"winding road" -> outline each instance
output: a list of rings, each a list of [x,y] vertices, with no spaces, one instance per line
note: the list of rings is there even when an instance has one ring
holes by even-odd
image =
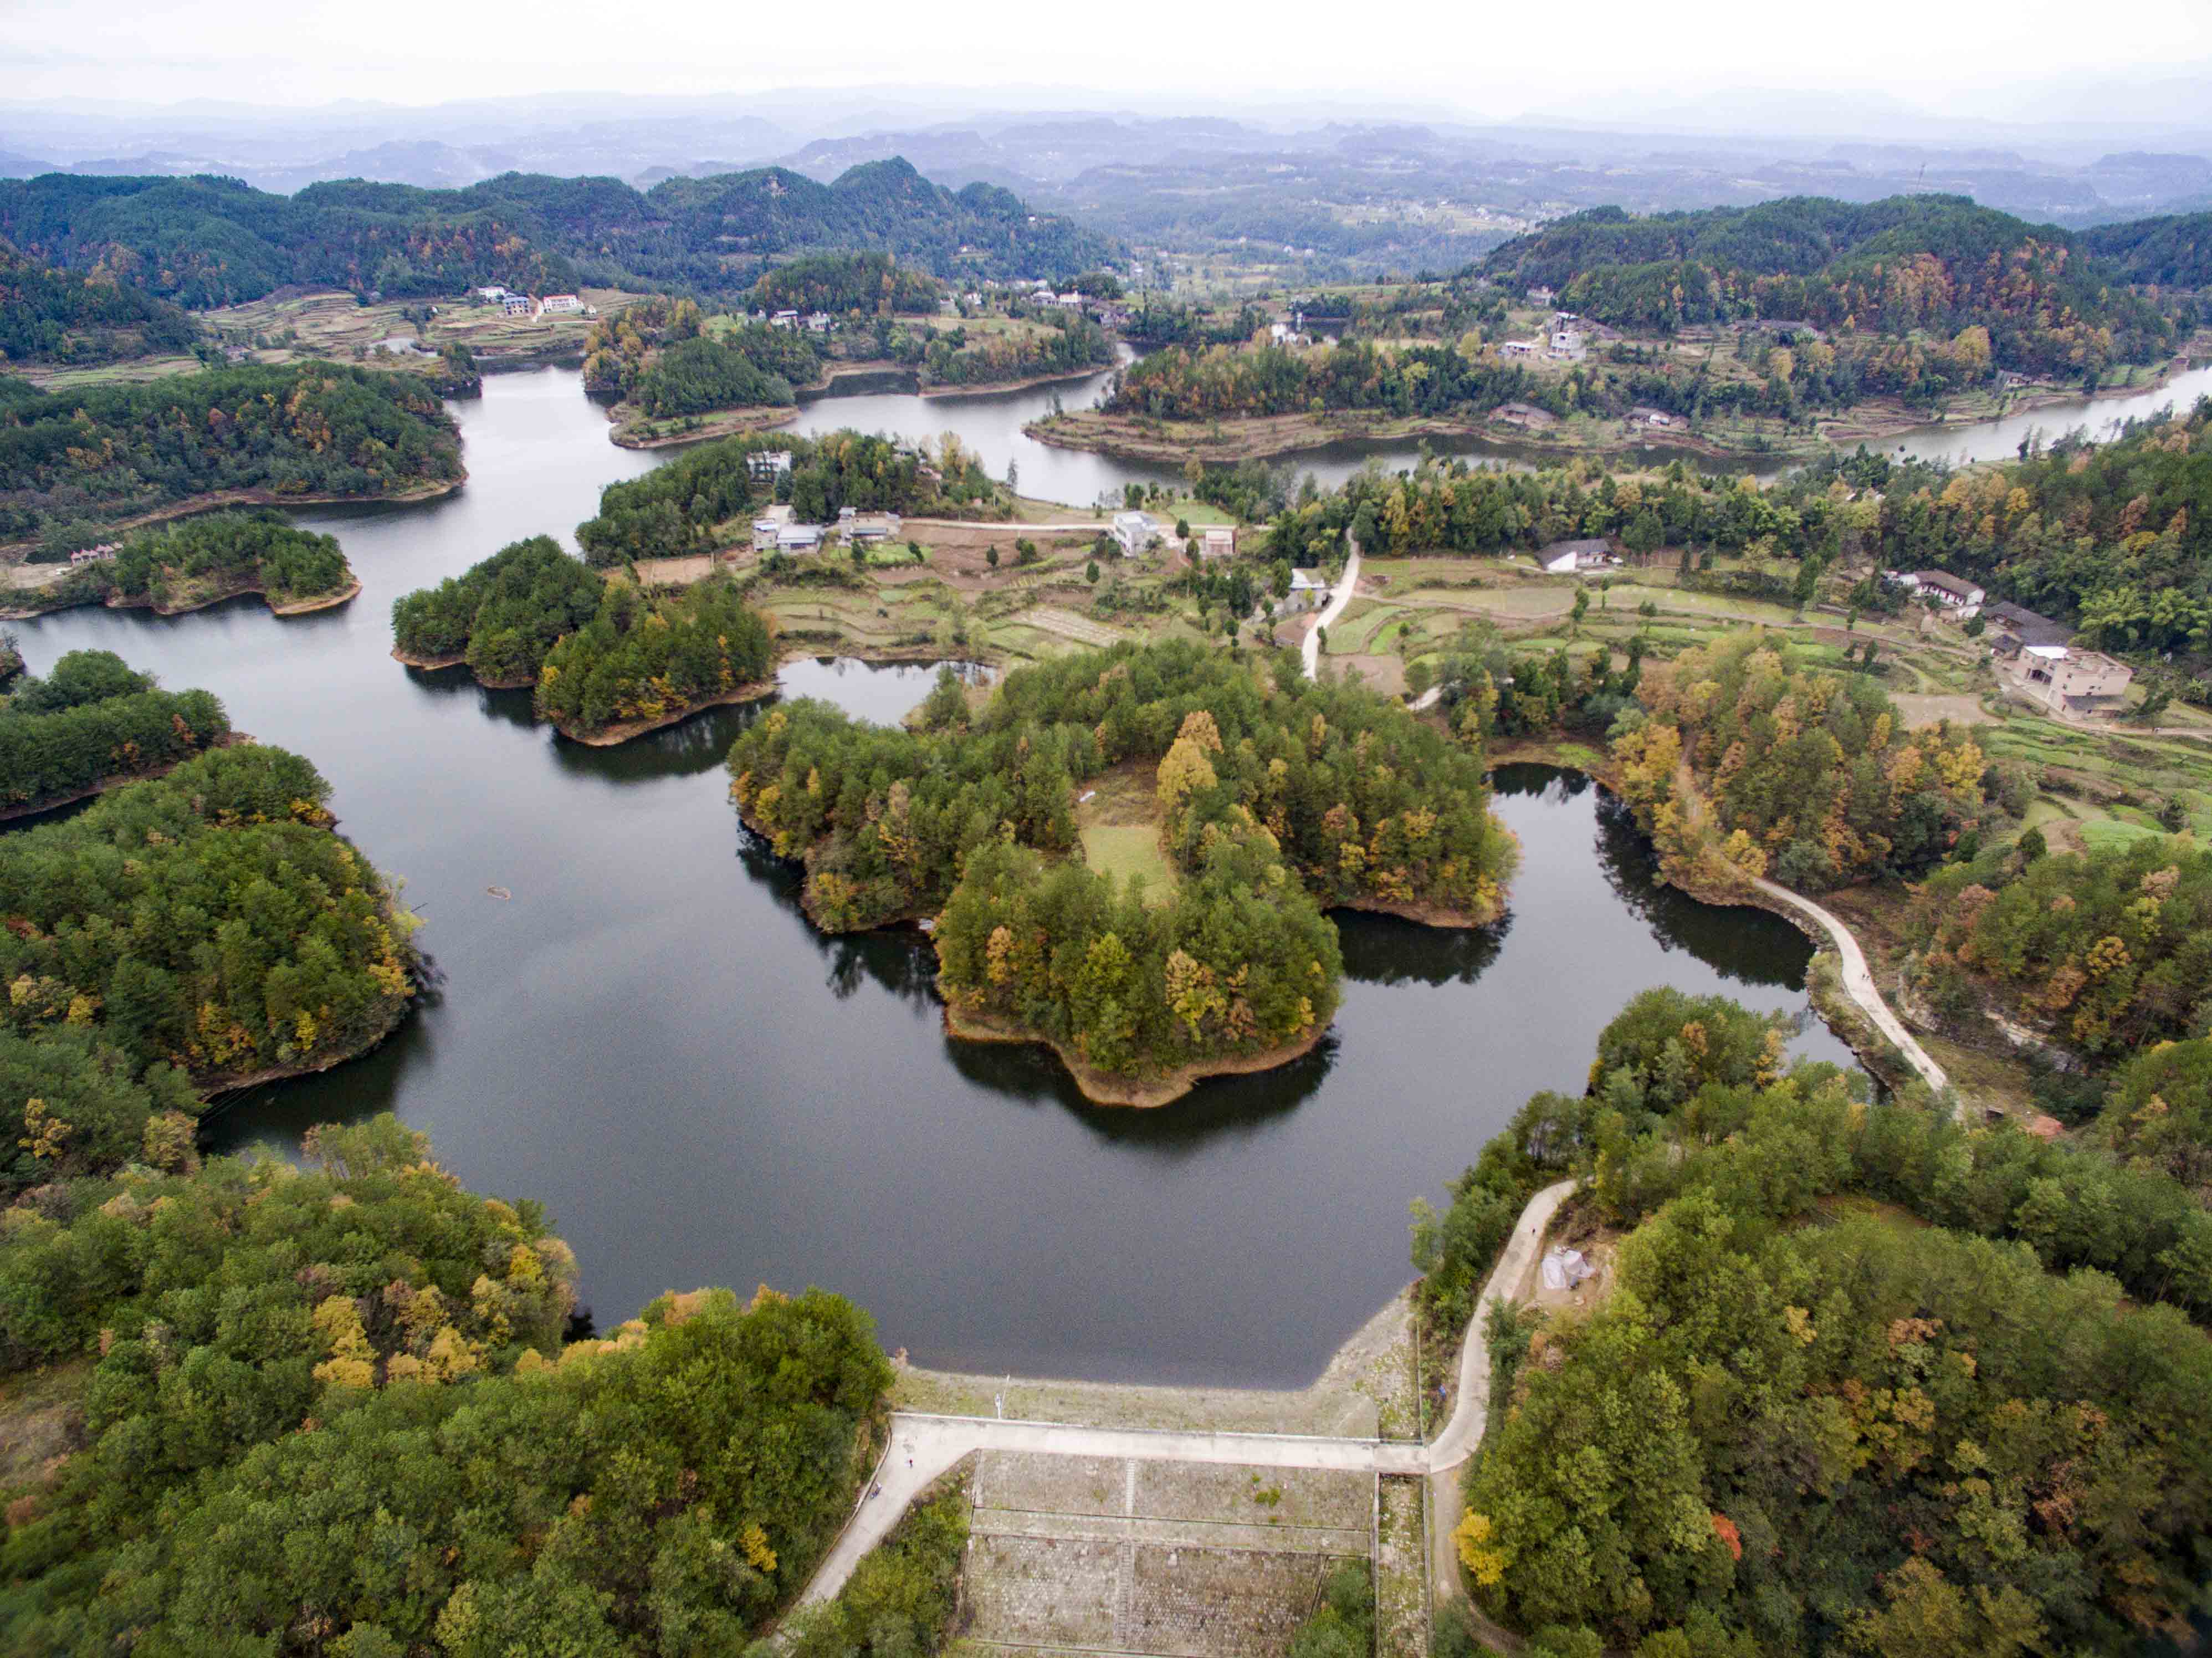
[[[1843,987],[1852,1000],[1897,1048],[1918,1075],[1938,1094],[1950,1085],[1947,1073],[1922,1048],[1887,1005],[1876,985],[1864,952],[1846,924],[1830,911],[1796,892],[1764,878],[1753,878],[1753,883],[1762,893],[1815,921],[1833,942],[1841,958]]]
[[[1346,539],[1349,550],[1345,568],[1327,606],[1315,619],[1302,643],[1303,670],[1309,679],[1317,679],[1322,631],[1335,623],[1350,603],[1356,590],[1361,559],[1358,544],[1347,530]]]
[[[1442,1431],[1429,1443],[1360,1438],[1200,1430],[1106,1429],[1066,1424],[897,1412],[891,1418],[890,1445],[852,1517],[799,1599],[803,1606],[835,1597],[862,1558],[887,1536],[917,1495],[970,1452],[990,1449],[1077,1456],[1336,1470],[1430,1478],[1437,1539],[1447,1538],[1457,1520],[1457,1484],[1449,1475],[1479,1445],[1486,1425],[1490,1368],[1482,1310],[1526,1278],[1554,1215],[1576,1183],[1568,1180],[1544,1188],[1531,1198],[1498,1260],[1470,1324],[1460,1361],[1457,1405]],[[1457,1594],[1456,1569],[1448,1550],[1440,1549],[1431,1572],[1441,1594]]]

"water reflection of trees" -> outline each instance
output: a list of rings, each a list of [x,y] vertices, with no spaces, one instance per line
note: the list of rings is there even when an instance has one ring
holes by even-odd
[[[1358,982],[1386,985],[1472,983],[1498,957],[1514,920],[1510,912],[1491,926],[1477,928],[1435,928],[1388,915],[1340,910],[1331,913],[1338,929],[1346,978]]]
[[[1660,881],[1650,841],[1636,823],[1629,806],[1608,792],[1600,791],[1595,813],[1600,869],[1613,892],[1650,931],[1663,950],[1684,949],[1725,976],[1752,985],[1802,989],[1812,948],[1789,921],[1752,906],[1711,906]]]
[[[1211,1078],[1174,1105],[1160,1109],[1100,1107],[1087,1100],[1053,1049],[1039,1043],[980,1043],[947,1035],[943,1042],[951,1068],[970,1084],[1019,1104],[1060,1106],[1099,1139],[1175,1158],[1203,1150],[1224,1133],[1247,1133],[1286,1114],[1318,1090],[1334,1062],[1335,1042],[1331,1036],[1295,1062],[1254,1076]],[[926,934],[903,927],[833,936],[815,926],[803,912],[803,867],[775,855],[763,838],[739,825],[738,855],[743,868],[775,904],[801,921],[799,931],[826,961],[825,984],[842,1000],[870,981],[909,1007],[934,1017],[942,1005],[935,987],[936,954]]]

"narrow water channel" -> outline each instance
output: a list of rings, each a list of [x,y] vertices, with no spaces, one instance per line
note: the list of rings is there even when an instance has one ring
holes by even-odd
[[[1480,934],[1437,932],[1376,917],[1340,916],[1350,976],[1340,1018],[1322,1049],[1281,1072],[1208,1084],[1182,1104],[1147,1114],[1088,1108],[1045,1052],[954,1044],[942,1034],[926,944],[911,932],[827,939],[799,914],[794,878],[743,833],[726,800],[722,756],[756,708],[726,708],[614,750],[569,745],[530,722],[526,696],[404,669],[388,658],[391,602],[528,533],[569,531],[608,482],[653,463],[612,446],[572,372],[494,378],[482,400],[459,405],[471,482],[442,503],[311,517],[341,537],[365,589],[346,609],[283,622],[251,600],[173,620],[100,610],[64,612],[19,628],[34,671],[77,646],[112,647],[171,684],[216,690],[240,728],[305,752],[331,778],[343,827],[381,867],[404,878],[441,982],[417,1016],[375,1054],[315,1078],[255,1091],[215,1120],[217,1145],[290,1146],[312,1122],[390,1109],[433,1136],[440,1158],[474,1188],[543,1199],[582,1260],[586,1295],[604,1325],[666,1288],[709,1284],[834,1286],[873,1310],[886,1342],[930,1364],[1100,1377],[1300,1385],[1406,1277],[1406,1203],[1442,1188],[1534,1090],[1580,1088],[1597,1030],[1632,993],[1662,982],[1801,1014],[1807,945],[1786,923],[1757,910],[1715,910],[1656,887],[1638,836],[1579,776],[1521,767],[1500,771],[1498,808],[1526,848],[1508,920]],[[894,719],[927,691],[929,669],[803,661],[785,671],[787,693],[827,695],[866,718]],[[1842,1060],[1841,1045],[1813,1023],[1799,1050]]]

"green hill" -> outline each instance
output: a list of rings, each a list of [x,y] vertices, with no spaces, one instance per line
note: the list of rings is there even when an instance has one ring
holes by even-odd
[[[2002,367],[2062,374],[2112,361],[2149,361],[2172,349],[2177,331],[2172,317],[2125,286],[2125,279],[2076,234],[2025,222],[1957,197],[1926,195],[1861,203],[1798,197],[1749,207],[1635,216],[1613,207],[1577,214],[1503,246],[1485,261],[1482,271],[1510,288],[1553,288],[1562,305],[1611,325],[1667,331],[1685,325],[1779,319],[1805,322],[1826,331],[1948,337],[1976,326],[1988,330],[1991,360]]]
[[[592,283],[738,295],[781,255],[831,249],[888,252],[945,276],[1067,276],[1113,257],[1114,245],[1060,217],[1031,215],[1018,197],[981,184],[952,193],[897,159],[857,167],[829,185],[780,168],[665,182],[643,194],[615,179],[511,173],[457,191],[352,180],[315,185],[286,197],[220,178],[94,178],[58,174],[0,182],[0,234],[39,258],[75,269],[105,268],[179,304],[204,308],[252,300],[287,284],[334,286],[392,297],[446,295],[477,282],[541,292]]]

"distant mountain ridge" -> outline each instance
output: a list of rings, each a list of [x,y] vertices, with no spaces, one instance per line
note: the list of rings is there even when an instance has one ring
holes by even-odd
[[[1617,209],[1597,209],[1561,219],[1503,246],[1481,263],[1482,272],[1517,289],[1552,288],[1562,306],[1613,325],[1668,331],[1680,325],[1765,319],[1896,336],[1985,328],[1992,359],[2002,367],[2050,373],[2100,361],[2148,361],[2173,345],[2175,321],[2126,286],[2124,270],[2105,263],[2088,237],[1979,206],[1964,197],[1924,195],[1863,203],[1797,196],[1749,207],[1634,216]],[[2145,234],[2141,225],[2108,227],[2112,248],[2133,246]]]
[[[289,197],[210,176],[91,178],[61,173],[0,182],[0,235],[55,264],[82,269],[100,264],[178,303],[202,308],[252,300],[289,283],[332,286],[392,296],[445,296],[472,283],[497,283],[537,292],[590,282],[732,295],[747,288],[774,258],[799,252],[842,249],[887,252],[945,277],[1060,277],[1119,257],[1118,245],[1059,216],[1034,214],[1010,191],[976,183],[954,193],[896,158],[854,167],[828,185],[779,167],[705,178],[672,178],[641,193],[617,179],[511,173],[454,190],[352,180],[312,185]]]

